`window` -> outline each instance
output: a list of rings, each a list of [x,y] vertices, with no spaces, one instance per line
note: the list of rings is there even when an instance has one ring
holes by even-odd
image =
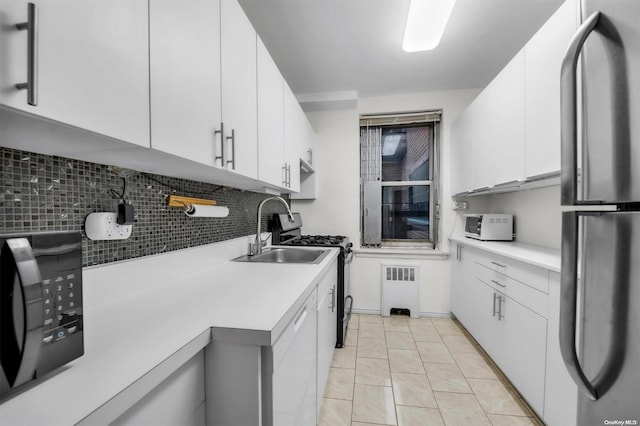
[[[438,131],[440,112],[431,112],[381,116],[363,116],[360,121],[361,137],[361,233],[363,246],[420,246],[435,247],[437,239],[439,165],[438,158]]]

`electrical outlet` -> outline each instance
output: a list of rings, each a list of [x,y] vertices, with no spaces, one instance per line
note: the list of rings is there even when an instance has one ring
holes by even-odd
[[[468,202],[466,201],[455,201],[454,200],[452,209],[455,211],[458,210],[467,210],[468,208]]]
[[[119,225],[117,222],[117,213],[109,212],[102,212],[100,213],[92,213],[88,215],[85,221],[85,231],[88,238],[92,240],[121,240],[129,238],[132,232],[132,225]]]

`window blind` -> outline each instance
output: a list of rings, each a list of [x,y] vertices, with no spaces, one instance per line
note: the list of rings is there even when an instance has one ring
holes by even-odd
[[[439,110],[435,111],[415,112],[408,113],[383,115],[375,114],[377,115],[360,115],[360,127],[375,126],[396,126],[414,124],[418,123],[439,122],[441,119],[442,112]]]

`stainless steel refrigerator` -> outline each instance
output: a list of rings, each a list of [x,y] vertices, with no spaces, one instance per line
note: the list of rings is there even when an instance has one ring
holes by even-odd
[[[563,207],[562,220],[562,263],[560,345],[564,361],[579,390],[577,413],[577,425],[640,425],[640,0],[581,0],[582,24],[571,42],[562,66],[561,79],[562,143],[561,199]]]

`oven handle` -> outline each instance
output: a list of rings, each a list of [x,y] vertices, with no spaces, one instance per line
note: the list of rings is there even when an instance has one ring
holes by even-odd
[[[350,301],[349,306],[348,312],[347,312],[346,308],[345,310],[347,313],[345,313],[342,319],[342,322],[347,321],[350,317],[352,312],[353,298],[351,295],[347,295],[345,299],[345,306],[348,299]]]

